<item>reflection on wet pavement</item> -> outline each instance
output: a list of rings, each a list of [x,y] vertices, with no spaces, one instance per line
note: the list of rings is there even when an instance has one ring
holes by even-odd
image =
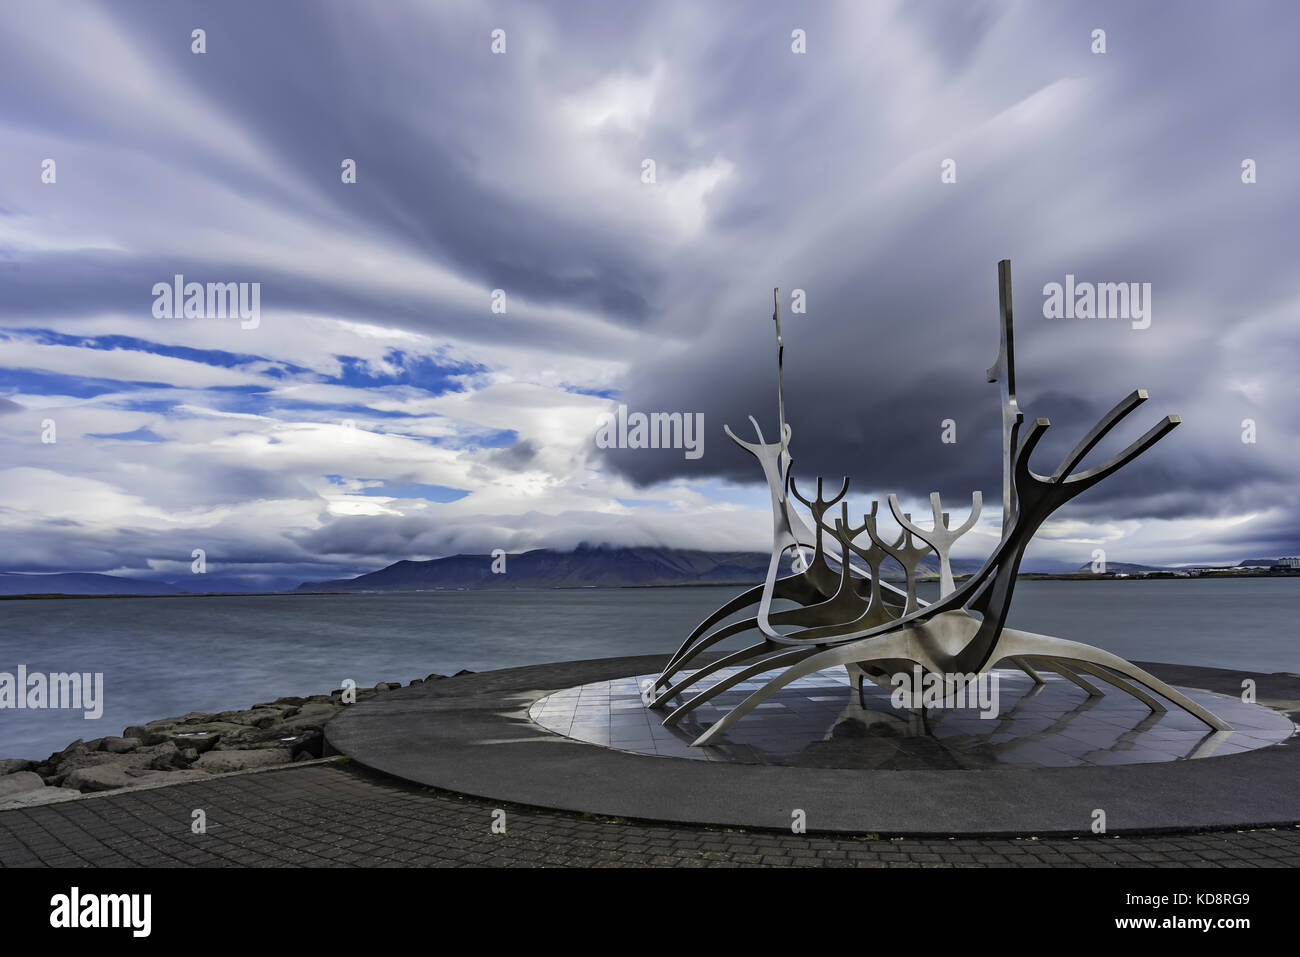
[[[737,671],[729,668],[702,680],[664,710],[649,711],[641,701],[641,688],[656,676],[645,675],[598,682],[558,691],[535,702],[529,713],[533,721],[557,734],[623,751],[700,760],[796,766],[901,770],[1096,766],[1158,762],[1234,754],[1275,744],[1296,730],[1286,715],[1235,698],[1190,688],[1178,689],[1224,718],[1235,729],[1228,733],[1212,733],[1196,718],[1178,709],[1155,715],[1131,696],[1113,691],[1094,698],[1059,676],[1044,673],[1045,685],[1036,685],[1022,671],[996,670],[999,712],[985,719],[978,708],[895,709],[886,690],[868,684],[864,708],[851,691],[845,670],[837,667],[796,680],[738,722],[718,745],[692,749],[690,742],[767,680],[762,676],[745,681],[695,710],[676,727],[662,727],[661,720],[684,699]]]

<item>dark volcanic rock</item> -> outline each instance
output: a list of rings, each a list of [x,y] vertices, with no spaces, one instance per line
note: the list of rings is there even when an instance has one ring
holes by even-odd
[[[195,712],[127,727],[122,734],[86,741],[79,739],[40,762],[18,759],[0,759],[0,789],[14,792],[8,799],[0,796],[0,803],[9,806],[39,791],[52,795],[111,790],[145,784],[151,785],[203,779],[214,773],[276,766],[321,757],[324,750],[323,728],[343,707],[343,688],[328,695],[292,696],[242,709],[215,713]],[[385,691],[402,687],[400,682],[382,682],[373,689],[356,689],[356,700],[363,701]],[[443,677],[435,673],[412,684]]]

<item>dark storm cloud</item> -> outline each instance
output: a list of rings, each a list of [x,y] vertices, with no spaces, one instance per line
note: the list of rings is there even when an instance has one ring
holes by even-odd
[[[1265,15],[1197,5],[1195,15],[1172,21],[1158,8],[1107,8],[1061,19],[1043,8],[1029,9],[1018,23],[1003,18],[1000,51],[1025,50],[1025,60],[1000,59],[995,85],[1025,95],[1059,80],[1084,78],[1092,85],[1064,121],[1006,130],[991,122],[959,143],[942,144],[949,131],[936,123],[933,146],[920,158],[892,155],[884,142],[861,158],[860,193],[873,195],[872,167],[906,164],[897,187],[863,202],[848,190],[854,176],[831,176],[826,185],[861,213],[857,220],[801,236],[808,251],[766,275],[751,271],[748,303],[714,319],[686,356],[640,363],[622,396],[632,409],[704,411],[713,451],[695,464],[669,454],[610,453],[610,462],[642,483],[708,473],[739,480],[759,474],[751,458],[727,448],[722,422],[752,439],[745,415],[757,415],[770,442],[775,433],[774,350],[767,291],[776,281],[808,290],[808,316],[791,315],[785,300],[786,384],[797,474],[860,475],[864,486],[917,494],[999,487],[997,391],[982,380],[996,349],[996,260],[1013,259],[1020,404],[1028,417],[1048,416],[1054,424],[1033,462],[1045,473],[1108,408],[1137,386],[1149,388],[1151,399],[1088,460],[1103,461],[1169,412],[1182,412],[1185,424],[1123,472],[1089,492],[1071,516],[1101,518],[1205,516],[1271,504],[1296,467],[1297,393],[1287,367],[1300,351],[1294,330],[1297,190],[1284,155],[1298,137],[1290,90],[1300,77],[1277,32],[1259,30]],[[1136,331],[1120,320],[1044,320],[1042,287],[1070,273],[1079,280],[1152,282],[1154,306],[1152,328]],[[960,37],[960,23],[931,16],[924,29],[955,81],[975,79],[961,68],[989,37]],[[1042,50],[1083,49],[1092,24],[1109,27],[1110,54],[1043,60]],[[1241,184],[1238,165],[1246,156],[1274,160],[1270,186]],[[1243,445],[1240,424],[1247,416],[1270,423],[1268,446]],[[804,197],[773,191],[764,197],[796,222]],[[938,159],[958,158],[958,184],[939,185]],[[940,421],[951,416],[958,423],[958,445],[940,443]],[[1247,377],[1269,383],[1263,399],[1239,391]],[[987,118],[1016,105],[993,91]],[[859,109],[890,109],[890,90]],[[1294,13],[1273,5],[1267,15],[1294,22]]]

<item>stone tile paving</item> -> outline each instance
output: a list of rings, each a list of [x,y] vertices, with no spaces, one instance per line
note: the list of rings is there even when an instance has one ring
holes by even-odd
[[[899,839],[808,835],[643,823],[502,804],[412,786],[367,772],[345,761],[238,776],[0,812],[0,866],[96,867],[491,866],[777,866],[944,867],[1037,866],[1278,867],[1300,865],[1300,827],[1137,837],[1061,839]],[[202,808],[207,816],[207,834],[191,834],[192,811]],[[498,806],[506,812],[507,834],[492,834],[492,814]]]

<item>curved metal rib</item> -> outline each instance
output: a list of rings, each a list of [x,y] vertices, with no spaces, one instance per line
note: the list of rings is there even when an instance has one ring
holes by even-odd
[[[702,690],[667,716],[662,723],[666,727],[679,722],[686,714],[742,681],[780,666],[790,664],[816,653],[818,649],[814,646],[807,648],[788,648],[729,676],[707,689]]]
[[[704,746],[710,744],[728,728],[776,692],[798,678],[831,667],[883,658],[903,658],[916,661],[931,671],[942,671],[916,643],[909,628],[877,640],[871,649],[842,646],[823,649],[796,662],[753,693],[724,716],[693,742],[693,746]],[[747,671],[746,677],[772,669],[755,666]]]
[[[768,651],[774,650],[771,643],[764,640],[731,653],[697,669],[663,692],[650,707],[657,709],[679,695],[686,689],[700,680],[723,669],[751,659]]]
[[[762,595],[763,585],[756,585],[717,609],[697,627],[669,660],[654,683],[655,688],[667,683],[671,676],[696,655],[700,649],[717,642],[712,641],[700,646],[695,645],[707,630],[731,615],[758,602]],[[824,597],[802,573],[778,579],[774,588],[775,599],[793,601],[801,604],[808,604]],[[756,619],[748,619],[752,623],[747,627],[757,627]]]
[[[1217,731],[1232,731],[1230,725],[1189,698],[1159,679],[1117,655],[1084,643],[1005,628],[1002,635],[1005,655],[1022,654],[1062,658],[1072,662],[1084,662],[1102,666],[1139,684],[1183,709]]]
[[[1136,698],[1148,707],[1152,713],[1163,713],[1167,711],[1166,706],[1143,690],[1137,687],[1115,674],[1088,662],[1075,660],[1074,667],[1110,684]]]

